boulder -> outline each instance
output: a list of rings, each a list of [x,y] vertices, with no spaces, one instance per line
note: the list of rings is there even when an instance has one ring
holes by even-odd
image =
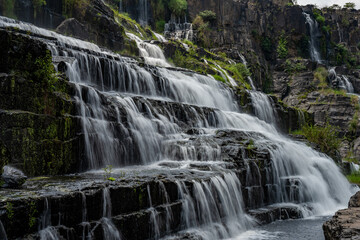
[[[324,223],[323,228],[324,234],[326,240],[345,240],[350,239],[354,240],[356,239],[360,239],[360,192],[358,192],[353,196],[352,196],[349,202],[349,208],[347,209],[340,210],[334,215],[332,219]]]
[[[18,188],[22,186],[25,182],[27,178],[23,172],[13,167],[9,166],[4,166],[3,170],[2,179],[4,181],[4,185],[1,187],[8,188]]]

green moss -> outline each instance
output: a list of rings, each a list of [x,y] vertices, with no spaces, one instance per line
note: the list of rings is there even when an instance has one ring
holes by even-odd
[[[38,212],[37,210],[35,201],[30,201],[28,205],[29,211],[29,226],[30,230],[33,226],[35,226],[37,218],[35,216]]]
[[[7,218],[11,221],[13,220],[14,215],[13,204],[9,202],[7,202],[5,206]]]

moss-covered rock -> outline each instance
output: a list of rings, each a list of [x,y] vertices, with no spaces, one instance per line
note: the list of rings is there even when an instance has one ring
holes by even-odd
[[[75,106],[70,95],[72,90],[71,86],[66,79],[55,73],[50,54],[45,45],[19,33],[0,31],[1,52],[0,69],[0,94],[1,100],[0,105],[0,167],[6,164],[15,165],[30,176],[46,174],[56,175],[75,171],[78,154],[78,147],[79,139],[77,135],[79,125],[77,119],[73,116],[75,112]]]

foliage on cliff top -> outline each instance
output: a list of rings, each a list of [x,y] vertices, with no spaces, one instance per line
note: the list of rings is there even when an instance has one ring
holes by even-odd
[[[168,4],[169,8],[172,12],[173,13],[177,16],[181,16],[185,14],[187,7],[187,1],[185,0],[170,0],[170,2]]]

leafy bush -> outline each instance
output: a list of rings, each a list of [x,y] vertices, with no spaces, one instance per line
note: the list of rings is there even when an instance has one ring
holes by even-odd
[[[286,72],[290,74],[298,73],[299,72],[306,70],[306,66],[301,62],[296,62],[296,63],[292,61],[289,59],[288,58],[285,62],[285,72]]]
[[[172,12],[173,13],[177,16],[181,16],[185,14],[187,7],[187,1],[185,0],[170,0],[169,5],[168,3],[169,8]]]
[[[159,33],[164,32],[165,24],[166,22],[164,20],[160,20],[155,23],[157,33],[158,31]]]
[[[321,16],[323,15],[318,15],[317,17],[316,15],[316,20],[319,24],[323,24],[325,21],[325,17]]]
[[[204,11],[199,13],[199,16],[205,21],[211,22],[216,20],[216,13],[210,10],[206,10]]]

